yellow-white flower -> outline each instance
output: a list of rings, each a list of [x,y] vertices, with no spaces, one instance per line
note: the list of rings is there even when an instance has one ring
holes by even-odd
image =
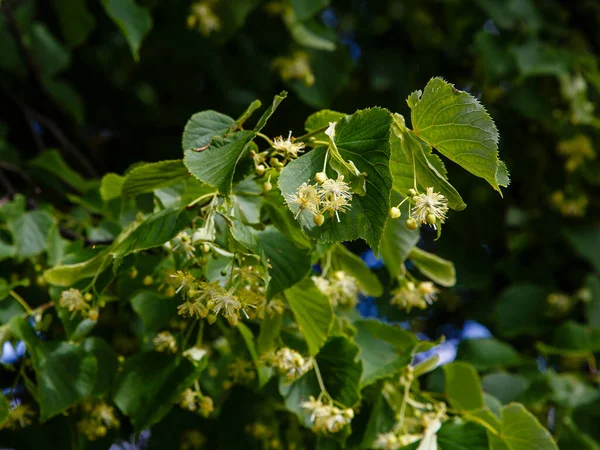
[[[164,352],[175,353],[177,350],[177,343],[175,337],[171,333],[167,331],[163,331],[158,334],[153,340],[154,345],[159,352]]]
[[[227,318],[235,316],[239,316],[239,311],[242,306],[237,297],[233,293],[235,288],[232,288],[228,291],[214,296],[211,301],[208,302],[208,306],[212,311],[214,315],[218,315],[220,313]]]
[[[447,200],[444,195],[434,192],[433,187],[428,187],[426,193],[422,193],[415,196],[413,198],[415,205],[412,210],[412,213],[419,222],[426,223],[432,223],[435,229],[435,223],[436,221],[442,223],[445,221],[448,208]],[[435,221],[427,220],[429,215],[433,215],[435,217]]]
[[[90,305],[87,303],[85,298],[82,294],[78,289],[71,288],[62,292],[60,296],[60,305],[65,308],[72,313],[71,319],[79,312],[83,313],[90,308]]]
[[[437,300],[437,294],[439,293],[439,289],[435,286],[433,282],[428,281],[419,283],[417,288],[419,292],[430,306],[432,304]]]
[[[344,176],[340,174],[336,180],[329,178],[317,187],[323,213],[324,212],[328,211],[332,217],[335,213],[338,223],[340,220],[338,212],[345,212],[350,209],[350,203],[352,199],[352,195],[350,185],[344,181]]]
[[[327,433],[336,433],[343,429],[345,425],[349,424],[354,416],[354,411],[350,408],[341,409],[335,406],[323,403],[320,399],[316,399],[310,395],[309,400],[300,404],[301,407],[308,410],[311,414],[310,419],[312,423],[312,429],[314,432]]]
[[[392,296],[390,303],[398,306],[408,312],[413,308],[424,309],[427,307],[427,302],[423,296],[412,282],[408,282],[391,291]]]
[[[312,214],[316,214],[318,211],[320,203],[320,198],[315,187],[306,183],[304,183],[298,187],[296,193],[286,195],[285,199],[290,207],[297,206],[298,208],[295,218],[303,211],[307,211]]]
[[[391,432],[379,434],[374,444],[374,448],[378,449],[389,450],[396,450],[400,448],[400,443],[398,438],[395,433]]]
[[[299,353],[289,348],[285,347],[286,348],[279,349],[270,359],[272,365],[277,368],[279,372],[285,375],[287,382],[291,382],[299,378],[310,370],[313,366],[312,359],[306,359]]]
[[[297,158],[299,153],[305,148],[305,144],[301,142],[293,142],[291,137],[292,132],[290,131],[288,136],[285,140],[282,136],[277,137],[273,139],[273,148],[279,152],[283,154],[283,156],[289,159]]]

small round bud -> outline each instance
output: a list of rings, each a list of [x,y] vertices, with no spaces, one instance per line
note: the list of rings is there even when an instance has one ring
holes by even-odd
[[[216,322],[217,318],[215,315],[210,314],[209,316],[208,314],[207,320],[210,325],[214,324]]]
[[[232,316],[227,316],[227,320],[231,326],[236,326],[238,322],[238,316],[234,315],[230,315]]]
[[[409,189],[408,192],[408,196],[413,197],[417,195],[417,191],[414,189]]]
[[[436,214],[430,213],[426,215],[426,222],[431,225],[433,225],[436,223],[437,219],[435,215]]]
[[[325,172],[318,172],[315,176],[315,181],[321,184],[325,182],[327,179],[328,178]]]
[[[201,245],[201,249],[203,253],[209,253],[210,251],[210,245],[208,243],[204,243]]]
[[[167,286],[164,292],[165,296],[168,297],[173,297],[176,293],[175,287],[171,286]]]
[[[319,227],[323,225],[325,218],[322,214],[316,214],[313,218],[315,225],[319,226]]]
[[[41,272],[43,268],[40,264],[35,264],[34,266],[34,270],[37,272]]]
[[[220,273],[221,276],[226,276],[228,272],[229,271],[225,268],[221,270]]]
[[[93,297],[91,293],[90,294],[89,292],[84,294],[84,299],[89,302],[90,301],[91,301]]]
[[[263,188],[265,192],[268,192],[272,190],[272,183],[268,181],[263,184]]]
[[[399,208],[395,207],[391,207],[389,211],[389,217],[393,219],[396,219],[400,217],[401,216],[401,212]]]
[[[215,305],[215,302],[213,300],[209,300],[206,305],[208,309],[213,309]]]
[[[261,165],[257,165],[255,169],[257,175],[261,176],[262,175],[265,173],[266,169],[264,165],[260,164]]]
[[[147,286],[153,284],[153,280],[152,276],[148,275],[146,275],[143,280],[143,284]]]
[[[88,313],[88,318],[93,321],[97,321],[99,316],[99,312],[97,308],[92,308]]]
[[[38,275],[36,278],[36,284],[37,286],[42,288],[46,287],[48,283],[43,275]]]
[[[418,227],[418,225],[415,219],[411,217],[406,220],[405,225],[409,230],[416,230]]]
[[[273,157],[269,160],[270,165],[274,167],[282,167],[283,165],[277,158]]]

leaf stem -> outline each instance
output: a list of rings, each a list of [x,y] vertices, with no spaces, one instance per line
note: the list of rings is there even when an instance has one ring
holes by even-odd
[[[334,402],[333,398],[331,396],[327,391],[324,384],[319,367],[318,366],[316,359],[313,359],[313,365],[317,379],[321,392],[321,394],[325,396],[330,401]]]
[[[312,137],[317,135],[327,130],[329,126],[325,126],[325,127],[320,128],[304,135],[294,139],[294,141],[299,141],[303,142],[308,140]]]
[[[195,205],[204,199],[217,196],[219,194],[216,192],[210,192],[212,193],[205,194],[197,198],[187,205],[187,208],[189,208]]]
[[[32,310],[25,300],[17,293],[13,290],[10,290],[10,294],[25,310],[27,314],[31,315],[33,312]]]
[[[274,143],[273,142],[269,137],[264,134],[260,132],[257,132],[256,134],[257,136],[262,138],[263,139],[272,147],[274,147]]]

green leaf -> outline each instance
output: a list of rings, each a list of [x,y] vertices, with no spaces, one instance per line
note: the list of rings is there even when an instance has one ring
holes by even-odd
[[[71,55],[48,29],[44,24],[39,23],[32,24],[29,32],[31,52],[36,64],[39,68],[43,77],[52,77],[65,70],[70,65],[71,59]]]
[[[567,373],[556,374],[552,370],[545,373],[548,380],[549,385],[553,392],[552,400],[562,407],[573,409],[595,401],[598,397],[598,392],[596,388],[585,382],[579,374]]]
[[[585,303],[585,307],[587,320],[590,325],[597,328],[600,328],[600,277],[593,275],[589,275],[586,281],[586,287],[589,292],[589,301]]]
[[[322,110],[312,114],[305,120],[305,129],[308,133],[312,133],[323,128],[327,128],[331,122],[337,122],[346,116],[346,114],[327,109]],[[328,136],[327,136],[324,131],[314,135],[315,140],[328,141]]]
[[[392,429],[395,423],[394,419],[395,415],[394,411],[390,407],[383,394],[379,393],[376,398],[368,420],[360,448],[373,448],[373,445],[379,434],[385,433]]]
[[[500,163],[498,157],[498,143],[499,137],[497,129],[493,121],[484,108],[476,98],[465,92],[456,89],[450,84],[440,78],[432,78],[427,85],[423,93],[419,91],[412,93],[407,100],[411,111],[411,121],[415,134],[448,158],[460,165],[473,174],[486,180],[495,189],[500,193],[500,185],[497,178]]]
[[[134,252],[160,246],[167,242],[176,236],[180,231],[189,226],[192,213],[186,209],[170,208],[159,212],[151,214],[132,231],[121,241],[112,248],[110,252],[115,258],[122,258],[131,253]]]
[[[362,361],[358,358],[359,348],[351,341],[344,337],[332,337],[326,343],[316,357],[317,362],[322,376],[323,382],[327,391],[335,400],[348,407],[354,406],[360,399],[360,382],[363,370]]]
[[[330,33],[328,33],[329,30],[322,28],[320,31],[316,26],[311,27],[297,18],[294,10],[288,8],[283,13],[282,17],[290,35],[296,43],[304,47],[316,50],[332,52],[337,48],[336,43],[329,38]]]
[[[145,164],[137,166],[127,173],[122,188],[122,193],[124,197],[134,197],[140,194],[152,192],[156,189],[167,186],[183,179],[188,176],[188,171],[182,160],[169,160]]]
[[[401,272],[403,264],[408,257],[411,251],[416,245],[420,238],[420,230],[409,230],[405,225],[404,217],[408,217],[409,204],[406,202],[400,207],[402,215],[400,219],[388,219],[386,225],[383,236],[381,248],[381,255],[385,265],[392,277],[397,277]],[[398,195],[394,194],[392,198],[394,204],[399,204]]]
[[[511,366],[520,363],[520,357],[516,350],[508,344],[493,338],[481,338],[479,339],[466,339],[461,342],[458,348],[457,359],[468,363],[480,371]]]
[[[38,255],[45,251],[49,234],[55,222],[53,218],[48,212],[40,210],[36,210],[25,213],[16,219],[10,219],[7,223],[9,229],[12,233],[16,250],[16,258],[20,260]]]
[[[272,317],[267,315],[260,323],[260,332],[256,342],[258,354],[265,354],[274,348],[276,340],[279,336],[283,320],[283,315],[276,315]]]
[[[178,297],[169,298],[165,298],[161,295],[154,292],[140,292],[130,299],[132,309],[139,315],[144,327],[145,333],[151,333],[159,330],[167,325],[170,319],[177,316],[177,307],[181,302]]]
[[[271,104],[263,114],[257,123],[253,131],[256,133],[260,132],[266,125],[268,120],[272,115],[284,99],[287,98],[287,91],[282,91],[281,93],[275,96]]]
[[[382,378],[390,377],[396,374],[410,363],[412,358],[412,351],[417,340],[414,335],[399,327],[390,325],[374,320],[362,320],[353,323],[357,331],[355,341],[360,350],[359,357],[362,361],[364,370],[362,376],[361,387],[367,386]]]
[[[584,226],[567,228],[564,232],[567,239],[579,255],[589,261],[596,271],[600,272],[600,225],[588,225]]]
[[[501,427],[498,434],[489,433],[490,443],[490,450],[558,450],[558,447],[554,441],[549,431],[541,425],[535,417],[520,404],[513,403],[502,408],[502,412]]]
[[[94,385],[92,390],[91,395],[102,395],[106,393],[112,388],[114,379],[118,371],[118,356],[104,340],[97,337],[89,337],[82,342],[81,345],[87,354],[93,355],[96,359],[97,363],[97,373]]]
[[[206,358],[196,367],[185,358],[152,351],[139,353],[128,359],[117,378],[113,398],[115,403],[123,413],[129,417],[134,426],[134,431],[139,432],[158,422],[170,411],[179,395],[192,384],[206,365]]]
[[[337,270],[341,270],[354,277],[360,286],[362,291],[369,296],[378,297],[383,294],[383,288],[378,278],[367,266],[360,257],[351,252],[342,244],[336,244],[332,250],[332,267]]]
[[[79,46],[85,42],[95,26],[95,19],[93,15],[87,7],[86,0],[53,0],[53,4],[59,21],[64,38],[68,46],[72,48]]]
[[[316,355],[324,344],[331,328],[333,320],[333,309],[329,298],[319,290],[311,279],[306,279],[283,292],[291,308],[300,330],[304,337],[308,346],[310,355],[312,356]]]
[[[33,167],[42,169],[52,174],[63,181],[76,190],[83,193],[86,189],[86,183],[83,177],[77,172],[69,167],[57,150],[49,150],[42,153],[32,160],[28,161],[27,165]]]
[[[307,234],[321,242],[336,242],[352,240],[359,238],[365,239],[374,250],[378,250],[390,206],[389,201],[392,179],[389,170],[389,128],[392,121],[388,111],[378,108],[359,111],[351,116],[346,116],[337,123],[335,133],[335,142],[343,158],[354,163],[360,172],[366,173],[366,196],[354,195],[351,203],[352,207],[346,214],[340,214],[340,223],[334,218],[327,218],[323,226],[317,227],[309,213],[304,211],[299,214],[298,219]],[[288,164],[282,171],[279,180],[279,186],[283,194],[293,194],[302,183],[311,182],[316,173],[322,171],[325,155],[325,147],[318,147]],[[297,214],[297,207],[292,207],[292,213]],[[329,176],[337,179],[330,170]]]
[[[437,434],[437,441],[441,450],[489,450],[487,434],[484,428],[476,424],[468,422],[464,422],[457,418],[453,418],[443,423]]]
[[[569,320],[555,329],[552,339],[551,345],[540,343],[537,344],[537,348],[543,353],[548,354],[555,354],[573,357],[582,357],[600,351],[600,329],[582,325],[573,321]]]
[[[542,76],[557,76],[569,72],[569,64],[568,55],[559,48],[534,39],[532,39],[521,45],[513,47],[516,63],[523,77]]]
[[[128,42],[130,49],[135,61],[139,61],[139,50],[143,40],[152,27],[152,18],[149,12],[146,8],[138,6],[134,0],[100,0],[107,14],[117,25]]]
[[[476,370],[471,365],[461,362],[455,362],[443,366],[445,381],[445,392],[448,400],[452,407],[460,411],[466,411],[479,409],[484,407],[483,394],[480,380]]]
[[[502,372],[496,372],[484,376],[481,381],[484,392],[490,394],[500,401],[501,403],[506,404],[517,399],[521,394],[525,393],[531,384],[527,378],[521,375]]]
[[[302,21],[306,20],[312,17],[328,5],[329,5],[329,0],[292,0],[293,7],[297,20]]]
[[[432,148],[421,140],[410,130],[405,127],[403,117],[395,113],[393,129],[390,135],[391,157],[390,166],[393,177],[393,189],[404,197],[408,196],[407,191],[415,187],[415,180],[418,191],[425,192],[428,187],[432,187],[435,191],[444,195],[448,201],[449,207],[455,210],[463,210],[466,205],[457,190],[448,182],[444,165],[440,158],[432,153]]]
[[[7,417],[10,409],[10,404],[8,400],[3,393],[0,392],[0,425],[3,425],[2,424]]]
[[[194,114],[187,122],[183,132],[182,145],[184,153],[193,150],[198,152],[210,145],[215,137],[224,137],[236,123],[231,117],[212,110],[208,110]]]
[[[267,369],[262,365],[257,349],[255,339],[253,334],[247,326],[243,322],[239,322],[236,326],[242,337],[245,343],[252,360],[256,368],[257,376],[258,380],[259,388],[261,388],[267,383],[268,379],[266,371]]]
[[[77,403],[92,392],[96,378],[97,368],[97,362],[95,357],[86,353],[84,349],[80,346],[66,342],[41,342],[29,324],[22,317],[14,317],[10,323],[11,329],[16,336],[26,342],[36,375],[40,406],[40,420],[43,422]]]
[[[445,287],[453,287],[456,283],[456,275],[454,265],[453,263],[421,249],[415,246],[410,252],[408,257],[423,274],[438,284]]]
[[[101,181],[100,192],[102,199],[106,202],[119,197],[122,195],[122,191],[123,185],[125,178],[115,173],[108,173],[103,176]]]
[[[529,284],[518,283],[512,285],[501,294],[496,304],[496,318],[499,329],[502,335],[509,337],[520,335],[536,335],[545,329],[550,324],[546,315],[547,307],[546,298],[549,292],[544,288]]]
[[[79,280],[96,276],[103,272],[112,263],[112,258],[108,253],[108,249],[105,249],[92,258],[84,262],[59,266],[49,269],[44,272],[44,277],[47,282],[53,285],[65,287],[73,285]]]
[[[273,225],[298,247],[303,248],[312,248],[313,244],[311,240],[302,230],[300,226],[291,213],[288,208],[282,208],[283,202],[279,193],[274,190],[267,195],[263,196],[262,210],[268,215]]]

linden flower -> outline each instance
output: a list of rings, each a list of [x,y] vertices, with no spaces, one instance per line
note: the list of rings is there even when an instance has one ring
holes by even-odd
[[[200,32],[205,36],[220,30],[221,26],[220,18],[216,15],[209,5],[203,2],[199,2],[192,5],[190,9],[191,14],[188,16],[187,23],[190,28],[197,27]]]
[[[77,313],[80,312],[83,314],[86,310],[90,308],[84,297],[81,292],[77,289],[72,288],[62,292],[60,298],[60,305],[65,308],[70,312],[72,312],[71,318],[74,318]]]
[[[190,301],[188,300],[178,306],[177,310],[179,315],[186,317],[206,318],[208,315],[208,309],[204,304],[199,301]]]
[[[292,133],[290,130],[288,137],[284,140],[282,136],[277,137],[273,139],[273,148],[278,151],[282,153],[287,158],[292,159],[297,158],[299,153],[305,148],[305,144],[301,142],[296,143],[292,142]]]
[[[401,446],[397,436],[392,432],[387,432],[389,433],[379,434],[374,444],[374,448],[378,449],[389,450],[398,450]]]
[[[174,285],[175,284],[179,286],[175,293],[179,293],[183,289],[187,290],[194,286],[196,280],[193,275],[188,272],[184,273],[184,272],[180,270],[175,273],[170,275],[173,280]]]
[[[423,223],[427,223],[432,225],[436,228],[435,222],[444,223],[448,209],[447,200],[444,195],[434,192],[433,187],[428,187],[425,195],[422,193],[413,197],[415,205],[411,211],[417,220]],[[434,218],[436,220],[430,220]]]
[[[326,179],[323,183],[318,186],[318,192],[323,212],[328,211],[333,218],[334,213],[339,223],[340,220],[338,212],[345,212],[350,209],[350,202],[352,198],[351,190],[349,184],[343,181],[345,176],[339,175],[336,180],[330,178]]]
[[[360,291],[360,288],[356,279],[342,271],[336,271],[330,281],[328,290],[333,306],[352,307],[355,305],[357,297]]]
[[[233,288],[228,291],[220,295],[214,296],[212,300],[208,304],[209,309],[211,309],[214,315],[218,315],[220,312],[226,318],[234,316],[238,316],[238,311],[242,306],[235,295],[233,295],[234,290]]]
[[[426,302],[430,305],[434,303],[437,299],[437,294],[439,293],[439,289],[435,286],[433,282],[428,281],[428,282],[420,282],[417,288],[420,294],[422,294]]]
[[[424,309],[426,308],[428,303],[423,296],[411,281],[391,291],[392,297],[390,301],[391,304],[396,305],[408,312],[413,308]]]
[[[171,333],[167,331],[162,331],[153,339],[153,343],[159,352],[164,352],[175,353],[177,350],[177,343],[175,337]]]
[[[274,60],[273,67],[279,69],[280,75],[284,81],[293,80],[298,80],[303,81],[306,86],[310,86],[314,84],[315,80],[315,77],[312,71],[308,55],[302,51],[296,51],[292,57],[279,57]]]
[[[271,363],[277,368],[280,373],[285,374],[286,382],[291,382],[299,378],[306,373],[312,368],[313,364],[311,359],[306,360],[296,351],[286,347],[279,350],[271,357]]]
[[[184,391],[180,395],[178,403],[180,407],[189,411],[196,411],[198,408],[197,399],[197,395],[195,391],[189,388]]]
[[[329,433],[336,433],[343,429],[348,424],[349,424],[354,416],[352,408],[342,409],[335,406],[325,404],[320,400],[310,396],[308,401],[306,401],[300,404],[301,407],[308,410],[311,414],[312,429],[314,432]]]
[[[24,428],[32,423],[31,419],[35,414],[33,410],[28,406],[20,403],[15,405],[10,409],[9,408],[8,414],[4,422],[0,425],[0,429],[10,428],[14,430],[17,429],[17,426]]]
[[[304,183],[298,187],[296,193],[286,195],[285,199],[289,206],[297,206],[298,210],[295,216],[296,219],[301,212],[305,210],[312,214],[317,214],[320,202],[320,198],[316,188],[314,186]]]
[[[208,396],[202,396],[199,400],[199,409],[202,416],[207,417],[214,411],[214,402],[212,398]]]
[[[94,408],[91,413],[92,417],[100,422],[109,428],[119,428],[120,423],[116,416],[115,417],[115,412],[113,407],[103,402],[99,402]]]

